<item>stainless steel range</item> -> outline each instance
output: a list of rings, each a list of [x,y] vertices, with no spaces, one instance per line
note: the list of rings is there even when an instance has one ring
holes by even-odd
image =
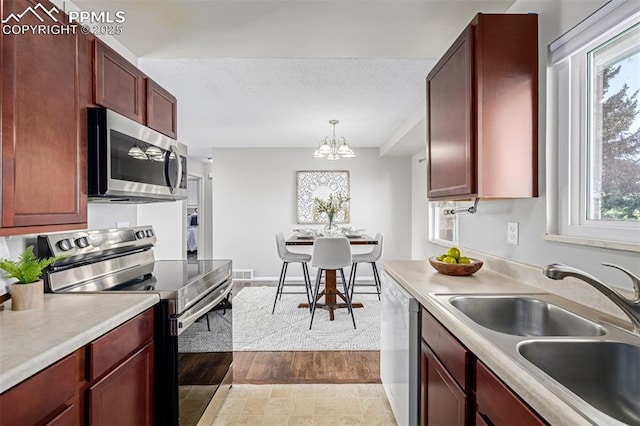
[[[48,268],[43,276],[47,291],[55,293],[152,292],[159,294],[161,301],[155,308],[154,358],[155,423],[163,425],[196,424],[213,397],[223,397],[231,382],[232,368],[232,306],[230,301],[232,268],[231,260],[169,261],[156,261],[153,252],[156,237],[152,226],[38,235],[38,256],[46,257],[64,254],[65,258]],[[195,401],[189,397],[192,388],[199,399]]]

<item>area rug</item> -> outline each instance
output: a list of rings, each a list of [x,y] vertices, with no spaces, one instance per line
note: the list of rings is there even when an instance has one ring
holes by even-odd
[[[381,304],[376,295],[354,294],[354,302],[361,302],[365,307],[354,310],[357,329],[353,328],[352,321],[347,309],[339,309],[335,311],[335,321],[329,321],[329,312],[321,309],[316,310],[313,326],[309,331],[310,312],[305,309],[298,308],[298,304],[306,302],[306,296],[302,294],[284,294],[277,304],[275,314],[271,315],[276,287],[245,287],[233,299],[233,337],[234,351],[359,351],[380,349],[380,318]]]
[[[209,313],[209,326],[204,317],[180,334],[179,349],[180,353],[219,352],[231,351],[230,347],[224,347],[223,342],[230,341],[228,322],[232,321],[233,351],[360,351],[380,349],[380,316],[381,304],[376,295],[354,294],[354,302],[361,302],[365,307],[354,310],[357,329],[353,328],[351,318],[346,309],[335,310],[335,321],[329,321],[329,312],[318,308],[314,319],[313,328],[309,330],[310,313],[305,309],[298,308],[298,304],[306,302],[306,296],[302,294],[284,294],[277,304],[275,314],[271,314],[276,287],[245,287],[232,298],[232,320],[229,316],[229,312],[213,311]]]

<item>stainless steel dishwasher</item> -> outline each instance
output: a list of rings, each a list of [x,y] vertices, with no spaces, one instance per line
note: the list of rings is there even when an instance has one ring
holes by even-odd
[[[419,400],[419,382],[420,378],[419,363],[419,303],[401,287],[385,270],[381,277],[382,283],[381,342],[380,365],[381,380],[398,425],[403,426],[418,426]]]

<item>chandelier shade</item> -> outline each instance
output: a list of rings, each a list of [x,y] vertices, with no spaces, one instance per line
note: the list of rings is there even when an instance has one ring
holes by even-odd
[[[340,122],[337,120],[330,120],[329,122],[333,127],[333,134],[320,141],[318,147],[314,153],[314,158],[325,158],[331,161],[339,160],[341,158],[350,158],[355,157],[355,154],[344,137],[336,137],[335,126]]]

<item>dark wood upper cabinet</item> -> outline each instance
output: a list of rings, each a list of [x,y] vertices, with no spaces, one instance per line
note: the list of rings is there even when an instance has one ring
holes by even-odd
[[[146,107],[147,115],[147,126],[156,130],[172,138],[177,138],[177,101],[175,97],[161,86],[149,78],[147,78],[146,94],[147,98],[147,103]]]
[[[474,198],[525,198],[538,196],[538,57],[537,14],[478,14],[427,76],[427,197],[432,200],[456,200]]]
[[[94,40],[94,100],[95,104],[103,106],[140,123],[145,124],[146,116],[146,76],[140,70],[102,42]]]
[[[473,32],[470,26],[459,37],[434,68],[427,79],[428,118],[428,134],[427,179],[429,198],[438,198],[472,194],[476,189],[475,162],[475,135],[473,131],[472,66],[473,44]]]
[[[149,78],[140,70],[116,52],[98,40],[94,40],[94,74],[93,91],[95,104],[108,108],[137,122],[145,125],[175,139],[177,135],[177,99],[164,88]]]
[[[35,233],[86,227],[87,213],[86,154],[87,150],[86,107],[89,99],[87,40],[79,31],[75,34],[0,34],[1,64],[2,73],[0,78],[2,159],[2,216],[0,235]],[[46,1],[9,0],[3,1],[2,16],[22,13],[27,7],[34,7],[39,3],[50,9],[54,5]],[[19,24],[42,24],[33,14],[24,14]],[[56,13],[57,22],[52,22],[47,25],[66,25],[67,15]]]

